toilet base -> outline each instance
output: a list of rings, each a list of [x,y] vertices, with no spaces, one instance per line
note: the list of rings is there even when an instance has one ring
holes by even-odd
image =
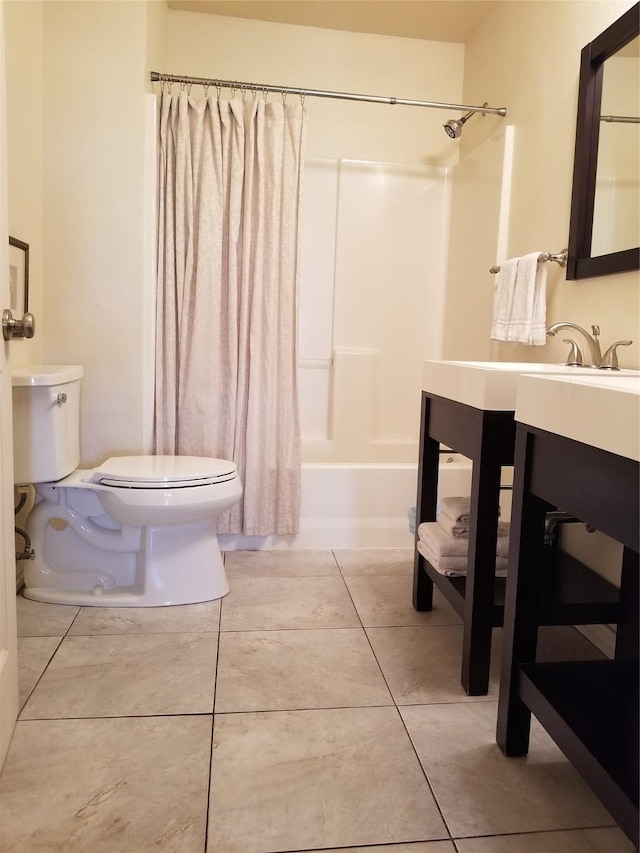
[[[177,526],[172,525],[142,528],[140,547],[137,555],[129,555],[136,563],[117,563],[111,554],[110,562],[100,563],[97,549],[83,551],[75,541],[73,551],[77,563],[65,562],[65,569],[44,562],[43,557],[48,551],[46,536],[74,536],[70,528],[58,533],[47,526],[46,519],[61,512],[41,504],[43,515],[36,534],[36,559],[25,565],[25,586],[23,593],[26,598],[43,602],[84,606],[117,607],[147,607],[191,604],[219,599],[228,593],[229,587],[214,526],[214,520]]]

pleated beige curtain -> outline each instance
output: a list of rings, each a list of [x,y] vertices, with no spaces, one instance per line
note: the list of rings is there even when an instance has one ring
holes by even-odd
[[[298,532],[300,495],[300,436],[296,376],[297,295],[300,191],[305,112],[299,103],[266,102],[262,96],[228,101],[211,96],[196,100],[185,93],[161,95],[155,427],[155,452],[160,454],[203,455],[234,460],[244,487],[243,500],[220,518],[218,532],[260,536]]]

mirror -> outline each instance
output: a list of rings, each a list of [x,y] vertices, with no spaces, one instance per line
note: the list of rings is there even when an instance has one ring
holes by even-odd
[[[567,274],[569,280],[612,274],[640,268],[640,227],[638,205],[640,181],[640,115],[638,37],[640,33],[640,4],[636,3],[631,9],[582,50],[581,59]]]

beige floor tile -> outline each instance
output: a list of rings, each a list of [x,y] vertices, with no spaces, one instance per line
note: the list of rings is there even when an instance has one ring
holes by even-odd
[[[220,639],[215,711],[219,712],[352,707],[394,704],[362,628],[340,629],[233,632],[222,633]]]
[[[396,577],[378,576],[346,576],[345,581],[364,627],[390,626],[433,625],[454,625],[461,624],[461,619],[438,590],[434,590],[434,606],[431,612],[419,612],[414,609],[412,603],[412,587],[413,581],[411,576]]]
[[[414,552],[412,548],[396,548],[394,549],[356,549],[334,550],[334,555],[344,576],[377,575],[389,576],[406,575],[413,575]]]
[[[19,707],[22,708],[46,667],[63,637],[19,637],[18,642],[18,670],[19,692]]]
[[[202,853],[204,845],[211,727],[211,716],[130,719],[70,720],[18,722],[0,781],[0,850],[7,853]]]
[[[257,853],[449,838],[395,708],[359,708],[248,714],[216,715],[209,820],[208,853]]]
[[[65,638],[22,711],[21,719],[51,719],[56,718],[169,714],[212,713],[217,645],[217,634],[196,634],[78,637]]]
[[[506,758],[495,741],[497,702],[470,702],[439,705],[403,706],[400,711],[453,837],[605,826],[614,822],[542,728],[533,720],[530,754],[526,757]]]
[[[456,853],[453,843],[449,841],[432,841],[430,842],[420,842],[401,844],[382,845],[324,849],[321,851],[313,851],[313,853]],[[308,851],[293,851],[293,853],[308,853]]]
[[[324,576],[338,575],[339,571],[331,550],[266,550],[264,551],[230,551],[225,553],[225,569],[229,578],[269,577]]]
[[[591,829],[499,836],[461,840],[457,841],[458,853],[633,853],[635,847],[618,828]]]
[[[202,603],[176,606],[140,608],[118,608],[82,607],[75,621],[69,631],[69,635],[127,634],[152,633],[188,633],[215,632],[219,630],[220,608],[220,600]]]
[[[35,601],[25,598],[22,594],[18,594],[16,599],[18,636],[24,637],[45,636],[63,636],[68,630],[79,611],[79,606],[51,604]]]
[[[367,632],[377,659],[396,703],[401,705],[497,699],[500,671],[499,632],[493,631],[494,654],[493,652],[488,696],[467,696],[461,684],[462,639],[463,635],[463,626],[429,626],[368,628]]]
[[[344,582],[341,577],[305,577],[271,578],[258,577],[254,578],[230,578],[230,592],[222,601],[221,631],[270,630],[293,628],[314,628],[329,627],[336,628],[359,627],[360,623]]]

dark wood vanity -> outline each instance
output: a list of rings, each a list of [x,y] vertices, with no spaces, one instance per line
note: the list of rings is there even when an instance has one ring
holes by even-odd
[[[503,656],[497,731],[498,744],[509,757],[528,753],[530,717],[534,714],[634,843],[638,844],[639,643],[638,639],[639,521],[640,467],[639,462],[533,427],[518,423],[516,434],[514,496],[504,623]],[[618,619],[614,660],[535,663],[537,628],[544,623],[543,576],[538,569],[544,553],[544,515],[550,506],[562,508],[623,545]]]
[[[435,585],[463,619],[463,649],[461,667],[461,684],[468,695],[485,695],[488,691],[492,628],[502,625],[504,620],[506,579],[495,577],[495,558],[502,467],[513,465],[516,428],[513,411],[484,410],[424,391],[422,398],[414,567],[413,606],[420,611],[429,611],[433,605],[433,589]],[[448,577],[438,572],[417,550],[419,523],[436,520],[439,454],[440,444],[444,444],[472,460],[471,512],[467,572],[466,577]],[[539,553],[536,562],[541,598],[540,625],[609,624],[618,621],[618,589],[568,554],[556,549],[546,548]]]

